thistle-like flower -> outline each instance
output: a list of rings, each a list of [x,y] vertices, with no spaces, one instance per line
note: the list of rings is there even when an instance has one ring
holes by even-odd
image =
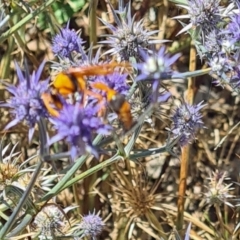
[[[93,238],[94,240],[95,238],[95,237],[101,233],[105,225],[101,217],[94,213],[90,213],[87,215],[82,217],[82,220],[80,224],[78,224],[78,227],[81,229],[82,233],[81,237],[88,236]]]
[[[224,53],[220,54],[214,56],[208,60],[208,63],[211,68],[211,70],[210,75],[214,77],[215,78],[214,83],[218,86],[222,86],[223,88],[226,84],[227,85],[231,86],[234,91],[239,92],[240,82],[240,68],[239,64],[240,56],[240,52],[236,51],[234,55],[233,54],[229,57],[225,54]]]
[[[82,107],[79,102],[74,104],[70,104],[66,102],[63,102],[63,109],[59,112],[59,116],[52,119],[51,120],[58,133],[51,139],[50,138],[49,145],[60,140],[65,139],[69,143],[71,156],[74,159],[80,155],[87,153],[85,152],[91,153],[97,156],[97,153],[92,144],[93,133],[108,134],[110,130],[109,126],[104,124],[101,118],[97,116],[98,111],[98,107],[88,106]]]
[[[221,36],[217,30],[215,29],[208,33],[207,35],[206,33],[206,37],[204,46],[206,49],[206,51],[207,53],[212,55],[213,54],[219,53],[221,50]]]
[[[60,33],[56,35],[53,39],[52,50],[54,54],[61,58],[67,57],[65,58],[70,58],[72,53],[74,52],[81,53],[82,49],[81,50],[82,46],[81,46],[83,42],[79,35],[73,30],[70,30],[69,27],[69,21],[66,27],[67,28],[64,28],[60,29]]]
[[[230,84],[229,82],[230,86],[234,89],[233,90],[239,93],[240,91],[240,67],[238,63],[237,66],[234,67],[234,70],[230,79]]]
[[[227,27],[227,29],[223,31],[223,33],[228,35],[228,38],[231,44],[239,43],[238,44],[239,46],[240,38],[240,14],[234,14],[230,16],[231,20]]]
[[[18,144],[15,144],[11,149],[11,144],[6,145],[8,146],[3,147],[2,140],[0,144],[2,150],[1,150],[0,154],[0,197],[1,201],[6,201],[6,209],[3,211],[5,212],[16,207],[16,206],[30,182],[30,179],[33,173],[33,166],[27,167],[26,168],[26,164],[32,159],[26,159],[26,161],[22,163],[21,158],[21,153],[15,151]],[[47,185],[51,186],[51,183],[49,183],[49,179],[54,180],[54,176],[48,176],[47,180],[42,178],[42,176],[37,179],[35,184],[26,202],[27,206],[31,208],[33,207],[33,201],[39,200],[43,193],[43,185]],[[36,158],[36,155],[31,157],[32,158]],[[45,188],[45,190],[49,190],[49,188]],[[24,214],[24,212],[21,213]]]
[[[173,72],[171,68],[171,65],[176,62],[176,60],[182,55],[180,54],[176,54],[172,56],[170,56],[167,52],[166,54],[166,49],[165,47],[161,47],[157,54],[154,54],[148,55],[143,52],[142,53],[142,57],[143,55],[144,62],[136,65],[138,69],[139,69],[141,73],[140,74],[136,79],[136,81],[147,81],[151,83],[152,83],[152,92],[151,101],[154,103],[163,101],[167,101],[165,99],[170,96],[168,92],[167,94],[169,95],[161,95],[159,90],[161,85],[161,80],[167,79],[171,79],[172,77]]]
[[[94,82],[101,82],[103,83],[111,89],[115,90],[118,93],[124,95],[126,95],[129,89],[129,85],[127,83],[127,74],[123,74],[118,72],[114,72],[114,73],[104,76],[97,76],[91,80]]]
[[[109,2],[115,22],[117,25],[116,27],[101,19],[104,25],[108,27],[112,33],[111,35],[106,35],[108,39],[101,42],[110,45],[111,49],[106,52],[105,54],[117,55],[121,59],[119,60],[124,60],[129,61],[130,58],[133,57],[138,60],[142,58],[139,50],[150,51],[149,46],[153,44],[166,42],[166,40],[150,40],[151,36],[158,32],[158,30],[149,32],[144,28],[143,24],[143,20],[136,22],[134,16],[132,19],[131,12],[131,8],[130,3],[128,4],[123,12],[117,11],[114,10],[112,5]]]
[[[225,54],[217,54],[208,59],[208,63],[211,68],[211,70],[210,75],[211,75],[216,79],[214,82],[217,86],[221,86],[224,87],[225,85],[230,83],[230,78],[229,73],[232,71],[235,64],[234,62],[230,61],[231,60],[227,58]]]
[[[219,204],[224,203],[232,207],[234,206],[232,204],[228,202],[228,199],[230,199],[234,197],[233,195],[229,194],[230,191],[234,189],[234,188],[230,187],[232,186],[232,183],[227,185],[227,184],[224,183],[225,180],[229,180],[229,179],[226,172],[220,172],[217,170],[214,172],[212,172],[211,176],[208,178],[210,181],[208,185],[209,186],[205,186],[208,190],[207,194],[206,192],[205,194],[207,201],[210,204]]]
[[[87,54],[83,46],[80,49],[80,53],[75,55],[76,54],[71,54],[71,58],[65,58],[67,57],[62,58],[58,57],[58,62],[53,61],[51,66],[52,72],[53,75],[57,75],[58,73],[67,71],[72,67],[85,67],[91,65],[97,65],[101,63],[100,58],[101,49],[100,47],[94,56],[92,45],[87,51],[88,52]],[[92,77],[89,77],[89,79],[92,79]]]
[[[186,103],[183,104],[176,109],[174,115],[172,116],[173,124],[171,131],[175,138],[179,137],[179,142],[181,147],[189,143],[191,143],[191,141],[195,139],[195,135],[198,129],[203,128],[203,123],[201,119],[202,117],[199,111],[199,110],[205,106],[204,104],[203,106],[201,101],[199,104],[195,105],[189,105]]]
[[[10,145],[9,143],[8,145],[4,147],[0,153],[1,154],[0,161],[0,192],[8,185],[9,185],[14,181],[16,176],[19,171],[19,167],[17,166],[17,162],[19,158],[20,154],[21,153],[15,152],[17,153],[14,152],[17,145],[16,143],[15,147],[14,145],[9,155],[8,156],[4,156],[9,149]],[[0,146],[3,147],[2,141],[1,140]]]
[[[123,219],[126,223],[125,231],[128,235],[128,239],[137,239],[138,237],[132,235],[146,229],[162,229],[161,223],[161,213],[156,212],[155,210],[161,210],[162,195],[156,192],[157,191],[157,187],[160,182],[159,180],[153,185],[147,180],[142,168],[141,167],[131,168],[130,167],[126,169],[116,168],[116,171],[112,171],[112,178],[115,184],[111,186],[114,187],[112,191],[113,195],[110,200],[112,205],[112,211],[114,215],[121,223]],[[151,219],[151,224],[146,222],[145,219]],[[145,228],[142,228],[139,226],[146,223]],[[157,221],[155,214],[159,217]],[[138,222],[140,225],[134,223]]]
[[[166,53],[166,47],[165,46],[161,47],[157,54],[146,55],[143,51],[142,54],[144,61],[145,62],[137,64],[137,68],[141,71],[141,74],[137,77],[136,81],[143,80],[159,80],[170,79],[172,76],[173,71],[171,69],[171,65],[176,62],[176,61],[181,55],[180,53],[172,56],[169,55],[171,54]]]
[[[1,107],[6,107],[11,108],[11,112],[14,118],[4,129],[8,129],[12,127],[20,122],[24,122],[29,128],[29,132],[28,137],[30,142],[32,138],[34,131],[35,124],[38,122],[41,117],[46,117],[48,115],[41,98],[42,93],[48,89],[49,79],[43,81],[39,81],[44,67],[44,62],[40,65],[39,69],[30,76],[26,70],[25,77],[19,66],[15,63],[18,78],[20,83],[16,86],[9,84],[5,82],[3,83],[6,87],[6,88],[13,96],[8,99],[6,103],[0,104]]]
[[[38,230],[39,234],[38,239],[42,240],[46,240],[55,239],[56,236],[61,236],[62,234],[62,230],[66,223],[65,215],[64,215],[62,210],[60,210],[58,206],[53,204],[43,207],[41,210],[36,216],[33,222],[33,225],[34,229]]]
[[[188,6],[184,5],[178,5],[180,6],[186,9],[187,9],[188,13],[189,14],[175,17],[175,19],[181,19],[188,18],[190,19],[190,23],[183,28],[179,33],[179,34],[187,31],[191,29],[191,28],[195,28],[198,33],[199,30],[200,35],[204,36],[207,33],[217,28],[217,26],[221,21],[221,14],[222,10],[219,5],[220,4],[220,0],[188,0]]]

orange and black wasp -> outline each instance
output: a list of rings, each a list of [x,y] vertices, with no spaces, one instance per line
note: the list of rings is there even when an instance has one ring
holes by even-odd
[[[101,97],[87,88],[86,78],[85,77],[89,76],[102,75],[106,75],[110,74],[114,72],[116,67],[126,67],[125,63],[123,64],[114,62],[110,63],[101,65],[92,65],[80,67],[73,67],[64,72],[59,73],[52,83],[52,89],[50,93],[46,93],[42,94],[42,99],[49,113],[53,116],[57,117],[59,114],[59,110],[61,110],[62,106],[61,100],[59,96],[65,98],[69,95],[77,92],[82,94],[84,99],[87,95],[96,97],[100,99]],[[110,109],[114,111],[117,114],[125,129],[125,130],[129,130],[132,126],[133,122],[130,105],[123,95],[110,88],[104,83],[97,82],[92,84],[91,83],[91,87],[101,91],[105,92],[106,96]]]

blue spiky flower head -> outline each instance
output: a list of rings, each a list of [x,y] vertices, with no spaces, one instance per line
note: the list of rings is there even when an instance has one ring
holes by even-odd
[[[104,124],[101,118],[97,116],[98,109],[97,105],[96,107],[90,106],[82,107],[80,103],[76,102],[75,104],[71,104],[63,100],[63,108],[59,113],[59,117],[54,117],[51,121],[58,133],[48,142],[51,144],[60,140],[65,139],[70,147],[70,153],[72,158],[75,159],[79,156],[86,153],[91,153],[97,157],[97,153],[95,149],[92,144],[92,138],[94,133],[104,134],[108,134],[110,132],[110,128],[108,125]]]
[[[234,14],[230,16],[231,20],[227,27],[227,29],[222,32],[225,34],[227,34],[231,44],[236,44],[237,42],[239,46],[240,44],[240,14],[238,13],[239,14]]]
[[[190,105],[186,103],[183,104],[178,107],[175,111],[172,118],[173,122],[173,126],[171,130],[171,132],[175,138],[179,138],[179,142],[181,146],[188,145],[186,144],[191,143],[191,141],[195,139],[195,135],[198,130],[204,127],[204,125],[202,121],[202,116],[199,111],[206,105],[202,105],[203,102],[198,103],[200,104],[194,105]]]
[[[170,95],[169,94],[165,95],[161,95],[159,90],[161,86],[161,80],[170,79],[171,79],[173,72],[172,68],[171,67],[181,55],[182,54],[176,54],[172,56],[166,52],[166,49],[164,45],[157,53],[154,53],[149,55],[144,52],[142,52],[142,57],[143,55],[144,62],[137,64],[136,65],[140,72],[139,76],[136,79],[136,81],[146,81],[152,83],[152,93],[151,100],[153,103],[165,101]]]
[[[220,86],[224,87],[225,85],[230,83],[230,80],[231,78],[229,74],[233,71],[233,68],[235,63],[233,62],[224,54],[218,53],[220,54],[215,54],[210,58],[208,59],[208,63],[211,68],[210,75],[211,75],[215,78],[214,83],[218,86]]]
[[[188,0],[189,6],[190,22],[191,22],[193,26],[201,26],[201,28],[205,28],[205,27],[210,30],[211,29],[217,26],[221,19],[219,6],[220,2],[219,0]]]
[[[56,35],[53,39],[52,44],[52,50],[55,55],[61,58],[67,57],[68,59],[74,51],[78,53],[81,53],[82,51],[82,46],[81,46],[83,42],[79,35],[73,30],[70,30],[69,27],[69,21],[66,27],[67,28],[64,28],[60,29],[60,33]]]
[[[95,238],[95,237],[101,233],[105,225],[101,217],[94,213],[89,213],[88,215],[84,216],[83,217],[81,222],[79,225],[79,226],[83,233],[82,232],[82,237],[84,236],[88,236],[93,238],[94,240]]]
[[[111,89],[112,89],[118,93],[119,94],[126,95],[129,89],[129,85],[127,83],[127,74],[123,74],[118,72],[113,72],[115,73],[109,74],[105,76],[100,75],[92,79],[93,82],[101,82],[103,83]]]
[[[143,24],[143,20],[135,21],[135,18],[131,16],[131,7],[129,3],[123,11],[115,11],[110,3],[110,5],[115,22],[117,25],[116,27],[101,19],[102,23],[107,26],[112,33],[111,35],[106,35],[108,39],[101,42],[107,44],[112,48],[105,53],[106,54],[116,55],[121,58],[119,59],[129,61],[130,58],[133,57],[138,60],[142,58],[139,50],[150,51],[149,47],[153,44],[166,42],[166,40],[151,40],[152,35],[156,34],[159,31],[148,31],[144,28]]]
[[[7,107],[12,109],[10,111],[14,118],[5,128],[8,129],[14,126],[20,122],[24,122],[29,128],[29,132],[28,137],[30,142],[32,138],[34,131],[35,124],[39,121],[41,117],[45,117],[48,116],[46,109],[41,98],[42,93],[43,93],[48,89],[49,79],[43,81],[39,81],[45,64],[45,62],[43,62],[38,69],[38,70],[31,75],[28,74],[27,70],[25,76],[16,62],[15,65],[19,82],[17,86],[12,85],[7,83],[3,83],[6,87],[6,88],[12,95],[6,102],[1,104],[2,107]]]
[[[231,59],[232,63],[232,67],[231,72],[228,76],[229,78],[229,82],[228,82],[230,86],[231,86],[233,90],[239,93],[240,91],[240,67],[239,63],[240,57],[240,53],[238,50],[232,57]]]
[[[221,21],[221,13],[223,12],[223,8],[220,7],[220,0],[188,0],[188,5],[178,5],[180,6],[186,9],[187,9],[188,13],[187,15],[183,15],[175,17],[173,18],[176,19],[181,19],[188,18],[190,19],[190,23],[183,28],[178,34],[185,32],[191,29],[192,28],[198,31],[199,31],[200,35],[203,36],[207,33],[208,33],[217,28],[217,26]]]
[[[233,90],[239,93],[240,91],[240,67],[236,67],[234,73],[235,74],[231,77],[229,85],[233,88]]]
[[[152,54],[148,55],[143,52],[142,51],[142,55],[145,62],[137,64],[137,68],[141,71],[140,75],[136,78],[137,81],[142,80],[162,80],[171,78],[173,72],[171,68],[171,65],[175,63],[176,61],[181,55],[180,53],[172,56],[166,52],[166,47],[162,46],[157,53]]]
[[[207,51],[207,53],[213,54],[215,53],[219,53],[221,50],[221,44],[222,40],[221,36],[217,30],[215,29],[213,30],[207,34],[206,35],[205,43],[204,45]]]

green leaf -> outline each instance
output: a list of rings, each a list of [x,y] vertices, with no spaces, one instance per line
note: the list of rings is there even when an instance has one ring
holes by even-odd
[[[78,12],[80,8],[81,9],[85,4],[85,1],[83,0],[73,0],[68,2],[71,7],[72,8],[74,12]]]
[[[209,73],[211,70],[211,68],[208,68],[204,69],[191,72],[177,73],[176,73],[172,75],[172,79],[178,79],[176,78],[185,79],[190,77],[194,77],[201,76],[206,74],[210,74]]]
[[[187,5],[188,7],[188,1],[186,0],[170,0],[170,1],[175,3],[176,4]]]
[[[128,143],[126,147],[124,149],[127,157],[128,156],[129,156],[132,149],[141,131],[142,127],[143,124],[140,124],[140,125],[135,131]]]
[[[47,0],[42,6],[38,8],[33,12],[29,14],[22,19],[12,27],[1,35],[0,38],[0,43],[1,43],[7,39],[15,32],[21,28],[23,26],[40,14],[42,12],[56,0]],[[9,16],[12,17],[12,16],[13,15]]]
[[[119,160],[122,160],[122,157],[118,155],[118,152],[116,155],[109,159],[104,161],[105,162],[100,163],[97,165],[87,170],[73,178],[67,182],[65,184],[60,190],[59,188],[59,192],[62,191],[68,187],[72,186],[74,184],[79,181],[84,179],[89,176],[97,172],[110,165]]]
[[[54,13],[55,16],[59,24],[63,24],[63,23],[68,21],[72,16],[74,12],[72,8],[68,5],[70,4],[63,4],[62,1],[61,2],[57,2],[54,4],[52,6]]]
[[[77,171],[85,162],[89,156],[88,154],[86,155],[84,155],[78,159],[76,161],[74,164],[64,177],[46,194],[41,200],[42,201],[47,201],[57,194],[57,193],[61,191],[61,190],[66,184],[74,175]],[[99,135],[94,139],[93,144],[94,146],[100,142],[101,141],[103,137],[102,135]]]
[[[67,1],[67,4],[65,0],[60,0],[52,4],[52,11],[54,15],[54,16],[52,17],[56,19],[58,24],[63,25],[61,24],[65,23],[71,19],[74,13],[79,11],[85,4],[85,0],[75,0]],[[44,13],[40,14],[38,22],[38,27],[41,29],[45,29],[48,27],[49,21],[52,21],[51,16],[49,16],[49,12]]]

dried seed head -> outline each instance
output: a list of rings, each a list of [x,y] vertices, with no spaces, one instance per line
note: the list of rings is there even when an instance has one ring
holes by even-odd
[[[36,216],[33,223],[33,227],[40,232],[39,237],[39,239],[43,240],[48,239],[56,239],[53,237],[57,236],[62,235],[61,231],[65,225],[65,217],[63,213],[57,205],[52,204],[44,207],[41,210]]]
[[[210,180],[208,186],[204,186],[209,190],[207,191],[209,192],[205,193],[206,199],[209,204],[219,204],[224,203],[230,206],[234,206],[231,203],[227,202],[227,200],[233,198],[234,196],[228,193],[234,188],[231,188],[232,184],[228,184],[228,185],[224,183],[225,180],[229,180],[229,179],[226,172],[219,172],[217,169],[214,173],[213,171],[211,175],[208,179]]]
[[[17,174],[18,170],[18,169],[14,164],[8,163],[0,163],[0,189],[7,185],[11,182],[13,181],[13,177]]]
[[[142,178],[141,172],[137,173],[134,173],[132,181],[126,179],[124,180],[128,182],[123,183],[119,178],[120,181],[117,188],[114,187],[116,193],[122,197],[122,203],[123,201],[125,207],[122,211],[127,214],[128,217],[133,218],[143,217],[154,205],[156,202],[156,196],[149,187],[147,183],[143,177]]]

